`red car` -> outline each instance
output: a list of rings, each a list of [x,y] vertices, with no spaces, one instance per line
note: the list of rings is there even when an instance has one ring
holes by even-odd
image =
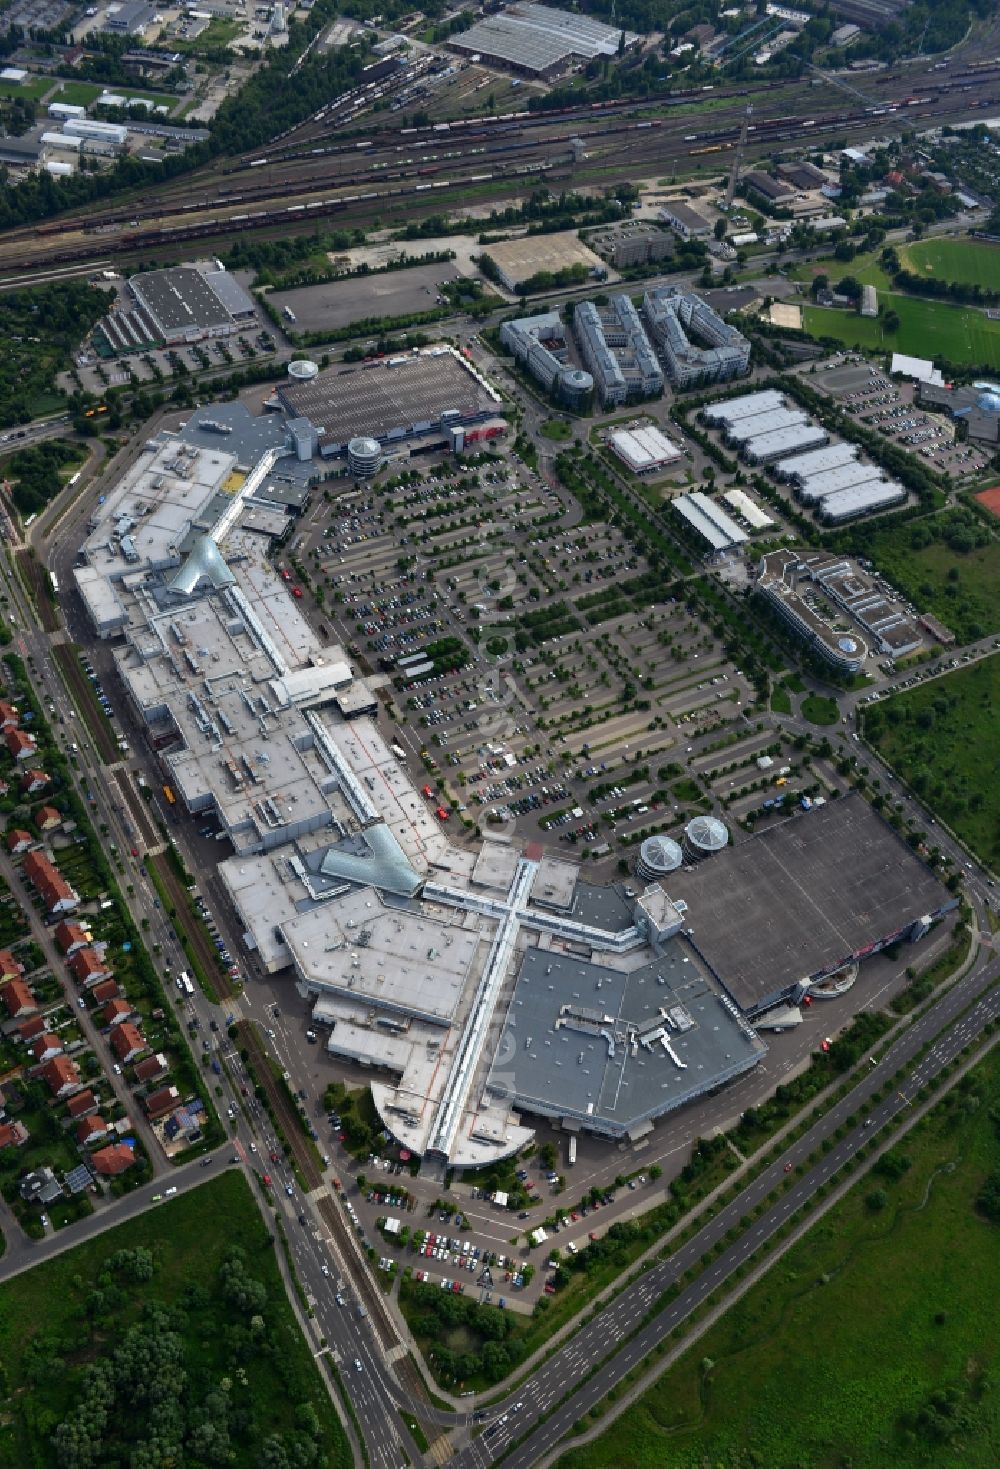
[[[270,1175],[264,1172],[262,1179],[264,1185],[270,1187],[272,1183]]]
[[[286,569],[282,568],[280,573],[283,580],[290,581],[291,577],[291,573]]]
[[[276,1163],[280,1162],[280,1154],[276,1150],[272,1150],[269,1155],[272,1162]]]
[[[431,786],[428,784],[423,786],[422,791],[424,797],[429,799],[433,797],[433,791]]]
[[[555,1287],[552,1283],[547,1283],[544,1287],[544,1292],[551,1295],[555,1293]]]
[[[438,806],[435,813],[438,819],[443,822],[447,821],[449,818],[449,812],[442,806]]]
[[[298,586],[292,587],[292,595],[297,599],[301,599],[303,595],[302,589]]]

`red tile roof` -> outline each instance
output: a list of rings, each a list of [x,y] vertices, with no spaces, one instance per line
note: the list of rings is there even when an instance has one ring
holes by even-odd
[[[24,731],[16,728],[6,730],[5,740],[9,751],[15,759],[21,759],[35,753],[37,748],[36,742],[33,737]]]
[[[105,1004],[109,1001],[118,997],[120,993],[118,984],[112,977],[95,984],[90,992],[98,1004]]]
[[[110,1040],[111,1046],[121,1061],[125,1061],[146,1048],[146,1042],[141,1033],[135,1025],[126,1021],[115,1027],[111,1034]]]
[[[26,1043],[42,1033],[46,1027],[45,1018],[39,1014],[18,1025],[18,1033],[22,1041]]]
[[[24,974],[25,968],[8,949],[0,949],[0,979],[19,978]]]
[[[164,1115],[175,1108],[180,1102],[180,1095],[176,1086],[168,1085],[155,1092],[148,1095],[144,1100],[144,1105],[149,1116],[155,1119]]]
[[[47,1053],[59,1054],[63,1052],[64,1048],[58,1036],[50,1032],[44,1032],[33,1042],[31,1048],[36,1062],[41,1062]]]
[[[31,990],[27,984],[19,977],[0,985],[0,997],[9,1015],[13,1018],[38,1008]]]
[[[9,851],[13,853],[19,850],[25,850],[33,844],[35,839],[31,833],[21,828],[14,828],[7,834],[6,843]]]
[[[58,902],[71,898],[75,899],[76,895],[59,871],[45,853],[36,851],[27,852],[24,862],[24,872],[49,909],[54,908]]]
[[[127,1170],[135,1161],[132,1150],[124,1144],[114,1144],[101,1149],[93,1153],[90,1158],[90,1163],[101,1176],[117,1176]]]
[[[51,806],[43,805],[35,812],[34,820],[41,830],[47,830],[62,824],[63,816],[59,810]]]
[[[87,929],[80,923],[69,920],[62,920],[56,926],[53,932],[56,942],[64,954],[70,950],[90,943],[90,936]]]
[[[131,1006],[123,998],[114,998],[102,1009],[102,1019],[105,1024],[113,1024],[125,1020],[132,1012]]]
[[[168,1062],[165,1055],[160,1053],[144,1058],[136,1063],[134,1069],[135,1079],[139,1082],[147,1082],[165,1073],[168,1068]]]
[[[74,1118],[81,1116],[97,1105],[96,1098],[92,1090],[87,1089],[76,1094],[67,1101],[67,1109],[70,1116]]]
[[[54,1095],[59,1095],[65,1085],[80,1085],[80,1076],[77,1068],[71,1059],[63,1055],[56,1057],[47,1063],[43,1069],[42,1074],[48,1083]]]
[[[79,1143],[84,1144],[107,1135],[107,1124],[98,1116],[88,1116],[81,1120],[76,1129],[76,1135]]]
[[[76,979],[82,983],[97,977],[103,978],[109,975],[109,968],[106,962],[97,952],[94,948],[88,946],[76,950],[68,959],[67,966]]]

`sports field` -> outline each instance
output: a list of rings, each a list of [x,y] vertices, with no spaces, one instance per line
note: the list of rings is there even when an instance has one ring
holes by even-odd
[[[904,777],[932,810],[937,812],[994,871],[1000,869],[1000,794],[996,779],[997,752],[1000,748],[1000,656],[994,655],[902,693],[866,711],[864,732],[881,755]]]
[[[997,1163],[996,1106],[1000,1093],[1000,1060],[994,1052],[863,1180],[666,1373],[591,1444],[566,1449],[556,1469],[871,1469],[995,1469],[1000,1439],[999,1341],[994,1304],[1000,1284],[998,1229],[975,1204]]]
[[[899,326],[895,332],[885,332],[880,320],[860,317],[857,312],[810,306],[803,307],[804,331],[813,336],[834,338],[846,345],[882,351],[895,351],[930,358],[940,354],[951,362],[1000,368],[1000,321],[989,320],[982,311],[921,298],[879,292],[879,304],[898,314]]]
[[[901,264],[915,274],[946,281],[1000,289],[1000,245],[978,240],[954,239],[926,239],[900,247],[898,251]]]

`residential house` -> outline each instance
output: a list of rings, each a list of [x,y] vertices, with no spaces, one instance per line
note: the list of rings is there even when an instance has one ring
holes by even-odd
[[[126,1000],[121,998],[114,998],[104,1007],[101,1013],[102,1023],[111,1027],[128,1021],[133,1014],[132,1008]]]
[[[22,1198],[27,1202],[42,1204],[50,1204],[63,1195],[63,1188],[56,1178],[52,1168],[46,1164],[25,1174],[19,1184],[19,1191]]]
[[[55,940],[62,953],[68,957],[78,949],[85,947],[91,942],[91,934],[82,924],[69,920],[62,920],[53,931]]]
[[[37,753],[37,744],[34,738],[26,732],[17,728],[6,730],[5,741],[9,752],[17,762],[33,758]]]
[[[0,1149],[11,1147],[23,1146],[28,1140],[29,1136],[28,1130],[22,1122],[16,1121],[2,1120],[0,1124]]]
[[[68,883],[48,856],[44,852],[32,851],[26,854],[24,862],[24,872],[49,912],[59,913],[69,911],[79,903],[79,896]]]
[[[73,1061],[64,1055],[59,1055],[46,1064],[41,1073],[48,1084],[53,1095],[61,1099],[80,1089],[81,1081],[78,1069]]]
[[[43,790],[50,782],[50,777],[45,771],[39,768],[31,768],[25,772],[21,782],[21,793],[28,795],[36,794]]]
[[[19,1025],[17,1031],[20,1040],[26,1044],[34,1040],[46,1030],[45,1016],[40,1015],[35,1016]]]
[[[100,982],[94,985],[91,991],[92,996],[96,1004],[105,1005],[120,995],[120,991],[117,982],[112,978]]]
[[[111,1034],[110,1042],[112,1049],[123,1066],[138,1058],[147,1048],[145,1040],[138,1028],[131,1022],[125,1021],[115,1027]]]
[[[22,977],[25,972],[25,968],[8,949],[0,949],[0,984],[8,980]]]
[[[0,733],[4,733],[19,726],[20,718],[19,712],[16,707],[6,700],[0,700]]]
[[[67,1103],[67,1111],[70,1118],[75,1120],[83,1117],[97,1110],[99,1104],[92,1090],[88,1088],[79,1092],[70,1098]]]
[[[76,1133],[77,1141],[83,1146],[88,1146],[105,1140],[108,1135],[108,1126],[100,1116],[92,1115],[84,1118],[77,1124]]]
[[[144,1098],[143,1103],[147,1114],[150,1119],[155,1121],[165,1116],[180,1104],[180,1095],[178,1089],[172,1085],[168,1085],[155,1092],[148,1095]]]
[[[7,834],[6,843],[9,852],[13,855],[20,855],[28,850],[34,845],[36,838],[29,832],[22,828],[14,828]]]
[[[102,954],[93,947],[89,946],[76,950],[68,960],[67,966],[77,982],[87,988],[91,988],[100,981],[112,978],[112,972]]]
[[[136,1063],[133,1070],[133,1076],[137,1084],[148,1084],[159,1079],[169,1071],[169,1061],[164,1053],[156,1053],[145,1058]]]
[[[9,980],[0,987],[0,998],[11,1019],[17,1019],[37,1011],[38,1007],[30,987],[20,978]]]
[[[35,1064],[42,1065],[63,1054],[65,1049],[58,1036],[51,1032],[46,1031],[31,1043],[30,1048]]]
[[[44,833],[54,830],[61,826],[63,821],[63,814],[57,809],[48,805],[43,805],[35,812],[34,819],[40,831]]]
[[[123,1144],[112,1144],[93,1153],[90,1158],[91,1165],[100,1176],[107,1177],[115,1177],[120,1175],[133,1165],[135,1159],[131,1148]]]

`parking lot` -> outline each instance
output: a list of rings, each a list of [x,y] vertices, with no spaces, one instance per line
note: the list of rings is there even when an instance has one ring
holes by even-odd
[[[300,326],[312,331],[334,330],[346,326],[359,318],[359,292],[364,291],[364,316],[374,318],[408,315],[429,310],[438,305],[439,288],[442,283],[458,278],[460,273],[454,261],[445,261],[396,270],[364,275],[362,284],[356,277],[271,294],[268,299],[282,313],[289,307]],[[414,253],[423,253],[423,247],[416,245]]]
[[[91,351],[78,355],[76,369],[86,391],[100,394],[104,388],[131,383],[137,386],[151,384],[175,377],[193,376],[209,370],[241,365],[275,353],[276,344],[270,330],[251,327],[237,337],[203,342],[175,348],[159,348],[103,361]],[[76,387],[68,373],[60,374],[60,385],[71,391]]]
[[[290,550],[324,592],[323,626],[374,674],[384,674],[391,713],[386,734],[403,749],[412,774],[441,819],[483,825],[516,824],[525,839],[541,839],[595,858],[619,858],[642,836],[678,825],[709,805],[709,794],[684,768],[688,740],[737,721],[752,693],[711,632],[675,596],[667,578],[654,572],[620,529],[597,522],[583,526],[578,503],[512,457],[473,464],[451,461],[397,474],[378,495],[364,487],[317,502]]]

